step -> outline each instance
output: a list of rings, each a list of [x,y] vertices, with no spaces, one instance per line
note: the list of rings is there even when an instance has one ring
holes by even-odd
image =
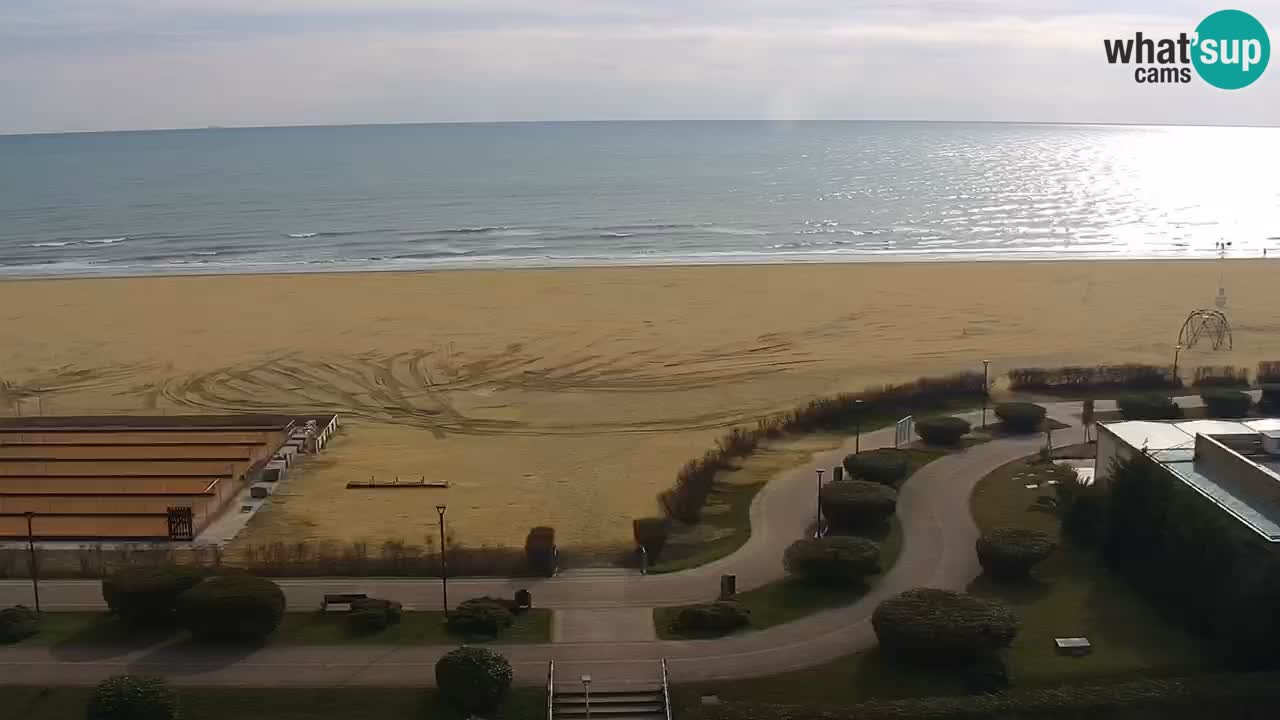
[[[633,702],[663,702],[664,698],[662,691],[618,691],[598,693],[593,691],[590,695],[592,704],[599,703],[620,702],[624,703]],[[554,699],[557,704],[576,704],[585,702],[585,695],[581,693],[564,693],[556,691]]]
[[[665,718],[665,712],[661,707],[641,706],[635,706],[626,710],[611,708],[598,708],[593,704],[589,716],[585,709],[569,711],[555,710],[553,714],[554,718],[563,718],[567,720],[584,720],[589,717],[593,718],[649,718],[658,717]]]
[[[650,708],[662,709],[663,703],[661,699],[643,699],[626,702],[615,702],[601,703],[592,698],[590,705],[594,711],[599,710],[615,711],[615,709]],[[578,711],[586,707],[586,702],[573,702],[569,703],[557,702],[552,706],[558,710],[562,709],[568,712]]]

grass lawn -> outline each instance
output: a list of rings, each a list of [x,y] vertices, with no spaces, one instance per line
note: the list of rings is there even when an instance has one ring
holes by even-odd
[[[286,613],[283,622],[271,637],[269,645],[335,645],[358,644],[393,645],[440,645],[487,642],[516,643],[543,643],[551,641],[551,610],[535,609],[516,617],[515,623],[497,638],[456,636],[447,632],[442,612],[404,612],[400,623],[377,633],[352,633],[347,626],[344,612]],[[182,634],[179,630],[157,630],[138,632],[105,613],[43,613],[41,633],[22,642],[32,645],[115,645],[145,647]]]
[[[327,688],[179,688],[184,720],[366,720],[373,717],[379,720],[453,720],[460,716],[438,704],[433,691],[413,688],[377,688],[355,687]],[[83,718],[90,689],[66,687],[54,688],[0,687],[0,704],[4,717],[26,720],[69,720]],[[485,715],[491,720],[530,720],[545,716],[545,690],[541,688],[513,688],[505,703],[495,712]]]
[[[1021,687],[1097,678],[1119,679],[1128,676],[1179,673],[1204,669],[1206,661],[1194,637],[1162,620],[1123,580],[1108,573],[1095,551],[1079,548],[1061,539],[1057,553],[1036,568],[1034,581],[1023,583],[995,583],[980,577],[969,590],[975,594],[997,598],[1009,604],[1020,616],[1023,626],[1006,656],[1015,685]],[[1036,506],[1037,495],[1053,495],[1052,485],[1035,490],[1024,487],[1049,478],[1051,467],[1025,459],[1002,466],[978,484],[970,504],[978,528],[1015,527],[1037,529],[1059,536],[1057,515]],[[1093,654],[1080,658],[1058,656],[1053,645],[1054,637],[1085,636],[1093,643]]]

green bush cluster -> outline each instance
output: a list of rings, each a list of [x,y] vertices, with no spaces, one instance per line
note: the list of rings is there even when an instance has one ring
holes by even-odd
[[[1171,420],[1183,417],[1182,409],[1169,397],[1157,394],[1124,395],[1117,400],[1121,415],[1127,420]]]
[[[657,560],[668,539],[669,529],[669,521],[665,518],[641,518],[633,520],[633,535],[636,545],[644,548],[651,563]]]
[[[185,566],[163,565],[159,566],[138,566],[122,568],[103,580],[101,589],[103,598],[110,610],[126,622],[153,626],[163,624],[172,620],[180,596],[203,580],[204,574],[200,569]]]
[[[1138,454],[1111,467],[1102,551],[1108,567],[1128,580],[1153,605],[1187,629],[1208,639],[1230,666],[1243,669],[1267,669],[1280,667],[1280,612],[1280,561],[1274,548],[1207,499],[1167,473],[1149,457]]]
[[[1197,387],[1247,387],[1249,383],[1249,368],[1237,367],[1201,366],[1196,368],[1193,381],[1193,385]]]
[[[1018,620],[1012,612],[998,602],[947,590],[921,588],[906,591],[881,603],[872,614],[872,625],[885,655],[920,665],[960,665],[985,659],[998,650],[1011,644],[1018,631]]]
[[[558,552],[555,537],[555,531],[552,527],[540,526],[530,529],[526,539],[525,548],[526,563],[533,572],[539,575],[547,577],[553,576],[557,570],[558,560]]]
[[[91,692],[86,709],[86,720],[178,720],[181,716],[178,694],[162,678],[145,676],[117,675],[100,682]]]
[[[822,512],[832,527],[838,530],[858,530],[876,527],[884,523],[895,511],[898,493],[891,487],[877,483],[854,480],[827,483],[819,492],[819,501]]]
[[[39,632],[39,615],[33,610],[22,605],[0,609],[0,644],[11,644],[35,635]]]
[[[882,448],[845,456],[843,466],[851,478],[886,484],[895,484],[904,479],[910,467],[909,456],[906,451],[895,448]]]
[[[816,585],[845,586],[858,584],[865,580],[866,576],[880,572],[880,548],[875,542],[862,537],[829,535],[821,538],[799,540],[789,546],[784,553],[784,565],[788,573]]]
[[[996,405],[995,414],[1002,422],[1006,430],[1013,433],[1031,433],[1038,432],[1041,428],[1046,415],[1046,409],[1042,406],[1028,402],[1009,402]]]
[[[962,437],[968,433],[971,428],[970,423],[960,418],[948,416],[921,418],[914,422],[916,433],[927,443],[933,445],[953,446],[959,443]]]
[[[398,602],[379,598],[356,599],[350,603],[350,610],[346,617],[348,625],[355,633],[374,633],[379,632],[393,625],[399,624],[402,618],[402,604]]]
[[[1206,388],[1201,391],[1200,395],[1210,416],[1216,418],[1242,418],[1248,415],[1253,403],[1252,399],[1246,392],[1222,388]]]
[[[465,636],[479,636],[496,637],[515,621],[511,603],[503,599],[488,597],[480,597],[463,601],[450,611],[447,623],[450,632]]]
[[[715,602],[688,606],[680,609],[672,620],[669,629],[674,633],[689,636],[711,637],[724,635],[747,626],[751,620],[749,610],[732,600]]]
[[[868,388],[861,393],[846,393],[817,399],[787,412],[759,420],[753,429],[735,428],[717,441],[716,446],[701,457],[687,462],[678,472],[674,486],[659,495],[658,502],[667,516],[688,523],[696,523],[713,485],[716,473],[729,467],[733,459],[747,455],[763,440],[788,433],[843,428],[866,418],[891,416],[936,409],[967,400],[977,400],[987,395],[983,373],[966,372],[935,378],[921,378],[909,383]]]
[[[1280,383],[1272,383],[1261,386],[1261,392],[1260,409],[1267,413],[1280,413]]]
[[[179,622],[197,640],[218,641],[253,642],[262,641],[274,631],[282,619],[286,603],[282,590],[273,581],[248,575],[232,575],[208,578],[183,593],[178,600],[177,613]]]
[[[984,572],[991,577],[1002,580],[1016,580],[1028,577],[1033,567],[1049,557],[1056,550],[1057,542],[1048,533],[1022,528],[997,528],[980,537],[976,544],[977,555]]]
[[[512,681],[512,667],[505,657],[489,649],[471,646],[463,646],[444,655],[435,665],[435,676],[438,694],[441,700],[454,709],[467,715],[488,713],[496,709],[502,703],[510,689]]]
[[[1109,390],[1153,390],[1177,388],[1182,386],[1181,380],[1173,374],[1171,368],[1164,366],[1137,364],[1082,366],[1068,366],[1052,368],[1019,368],[1008,371],[1011,390],[1077,394]]]

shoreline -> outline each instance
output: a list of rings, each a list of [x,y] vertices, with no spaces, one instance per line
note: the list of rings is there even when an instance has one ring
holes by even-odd
[[[320,277],[338,277],[370,274],[393,275],[420,275],[442,273],[581,271],[671,269],[844,266],[1032,265],[1081,264],[1182,264],[1217,263],[1233,265],[1280,259],[1280,250],[1275,256],[1233,257],[1200,256],[1194,257],[1134,257],[1076,256],[1012,258],[1004,257],[974,257],[968,258],[887,256],[883,258],[849,259],[795,259],[727,261],[722,259],[710,259],[704,262],[686,260],[639,262],[630,259],[593,263],[463,264],[441,264],[417,268],[371,267],[355,269],[326,269],[283,271],[277,270],[177,271],[107,274],[7,275],[0,269],[0,284],[57,281],[257,277],[280,278],[297,276]]]

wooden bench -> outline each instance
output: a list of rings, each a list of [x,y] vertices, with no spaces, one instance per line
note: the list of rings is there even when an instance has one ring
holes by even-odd
[[[322,612],[328,609],[330,605],[345,605],[349,608],[352,601],[368,599],[368,595],[364,593],[333,593],[324,595],[321,608]]]

